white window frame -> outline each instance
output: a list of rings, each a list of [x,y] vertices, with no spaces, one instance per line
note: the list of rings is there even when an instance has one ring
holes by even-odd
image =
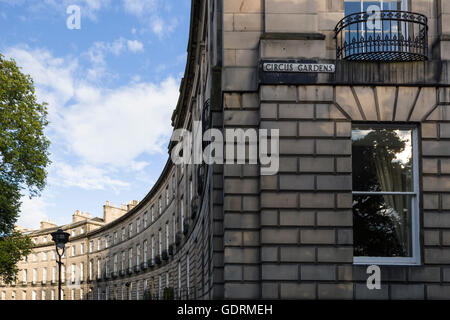
[[[38,279],[38,270],[39,269],[35,268],[33,270],[33,278],[32,283],[35,284],[37,283]]]
[[[412,139],[413,173],[413,192],[366,192],[352,191],[352,195],[408,195],[412,196],[413,206],[412,204],[411,221],[412,257],[368,257],[354,256],[353,260],[353,264],[358,265],[421,265],[420,238],[420,205],[419,162],[419,155],[418,130],[417,126],[411,125],[385,125],[365,125],[365,124],[360,127],[375,128],[388,128],[393,130],[402,129],[408,129],[412,130]]]
[[[160,256],[162,253],[162,233],[161,228],[158,232],[158,252]]]
[[[97,278],[100,279],[101,277],[101,259],[99,259],[101,258],[97,259]]]
[[[80,281],[84,281],[84,262],[81,262],[80,265]]]
[[[143,218],[144,222],[144,227],[143,227],[144,229],[147,228],[148,224],[148,215],[147,210],[144,214]]]
[[[136,266],[140,267],[141,259],[141,248],[139,244],[136,247]]]
[[[147,264],[148,256],[148,242],[146,239],[143,244],[143,261],[145,265]]]
[[[184,232],[184,222],[185,218],[184,207],[184,197],[181,197],[180,204],[180,208],[181,224],[181,232]]]
[[[91,259],[89,262],[89,280],[93,280],[94,267],[93,263],[94,265],[94,261]]]
[[[128,251],[128,267],[130,270],[133,266],[133,248],[129,248]]]
[[[53,266],[52,269],[52,282],[55,283],[56,281],[56,275],[57,271],[56,266]]]
[[[166,200],[166,206],[170,205],[169,204],[169,186],[167,185],[165,190]]]
[[[140,300],[140,291],[139,293],[140,282],[141,281],[137,280],[136,285],[136,300]]]
[[[43,268],[42,283],[45,284],[46,284],[48,275],[47,274],[47,268],[45,267]]]
[[[166,222],[165,227],[165,238],[166,250],[169,250],[169,241],[170,233],[169,222]]]
[[[152,234],[151,241],[151,259],[153,265],[155,261],[155,244],[154,237]]]
[[[74,283],[76,279],[76,266],[77,265],[73,264],[71,266],[71,282]]]

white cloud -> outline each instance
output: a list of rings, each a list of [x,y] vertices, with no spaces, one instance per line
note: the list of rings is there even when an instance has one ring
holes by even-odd
[[[170,118],[178,97],[178,84],[172,77],[159,84],[145,83],[137,83],[112,91],[104,90],[98,95],[99,99],[92,98],[90,103],[86,101],[72,106],[66,111],[59,129],[70,143],[73,151],[82,158],[98,164],[111,164],[117,166],[125,166],[131,161],[143,153],[148,154],[162,152],[162,147],[169,137],[172,129],[170,125]]]
[[[64,59],[53,57],[49,51],[40,49],[31,50],[28,46],[5,49],[5,56],[14,58],[21,67],[24,72],[31,75],[36,85],[36,92],[41,101],[46,101],[49,105],[49,118],[51,122],[58,122],[59,109],[71,99],[75,93],[74,74],[78,68],[78,59],[69,57]]]
[[[128,49],[132,52],[136,52],[143,51],[144,46],[143,46],[142,42],[141,42],[137,40],[129,40],[127,41]]]
[[[22,204],[20,209],[21,211],[17,224],[22,227],[33,229],[38,229],[40,226],[40,222],[46,220],[48,217],[46,213],[46,209],[50,206],[43,198],[33,198],[31,199],[27,196],[23,196],[21,200]]]
[[[133,171],[141,171],[150,165],[150,163],[143,161],[132,161],[130,165],[130,169]]]
[[[5,51],[6,56],[15,58],[25,73],[30,74],[35,81],[38,99],[49,103],[50,136],[56,156],[60,155],[65,161],[55,157],[49,176],[49,183],[59,183],[65,187],[74,186],[89,190],[111,188],[115,190],[128,187],[128,183],[122,181],[117,177],[116,170],[141,171],[149,164],[135,160],[141,156],[166,152],[163,147],[170,137],[171,131],[171,116],[179,95],[178,81],[170,77],[159,83],[141,82],[137,76],[128,84],[113,90],[103,86],[96,85],[86,80],[86,74],[78,65],[77,60],[71,57],[63,58],[55,57],[47,50],[23,48],[11,48]]]
[[[161,18],[157,17],[152,22],[152,29],[154,33],[160,36],[162,36],[164,29],[164,22]]]
[[[148,26],[148,28],[160,38],[162,38],[167,35],[174,32],[178,24],[178,20],[174,17],[170,19],[164,19],[161,14],[162,11],[171,11],[170,6],[167,5],[166,1],[158,0],[123,0],[123,4],[125,11],[129,13],[134,15],[139,18],[141,22]]]
[[[95,82],[102,79],[113,79],[119,76],[108,71],[106,59],[108,53],[117,57],[128,50],[128,51],[133,53],[142,52],[144,49],[144,45],[137,40],[128,40],[122,37],[121,37],[111,42],[96,42],[82,55],[88,58],[91,63],[91,67],[87,71],[87,80]]]
[[[156,9],[158,4],[158,0],[124,0],[123,2],[125,10],[130,13],[140,16],[145,14],[149,12],[154,12]]]
[[[129,183],[116,179],[111,178],[108,174],[108,170],[100,168],[87,164],[73,166],[69,164],[61,162],[57,162],[52,169],[56,174],[57,179],[53,178],[49,178],[49,182],[56,186],[69,187],[76,187],[87,190],[103,190],[110,188],[117,192],[118,189],[126,188],[130,186]]]
[[[100,65],[106,65],[105,57],[108,52],[116,56],[118,56],[127,50],[128,50],[134,53],[139,51],[143,51],[143,44],[137,40],[128,40],[122,37],[121,37],[111,42],[95,42],[89,49],[86,53],[93,64]]]
[[[56,10],[62,15],[66,16],[66,8],[71,5],[76,5],[80,6],[81,12],[82,17],[87,17],[88,19],[96,21],[98,12],[106,8],[110,7],[112,0],[42,0],[38,1],[32,0],[0,0],[0,3],[5,3],[12,6],[22,6],[26,5],[26,9],[30,11],[34,14],[39,13],[43,13],[47,14],[49,10]],[[29,18],[33,16],[28,15]]]
[[[97,20],[97,13],[101,10],[110,6],[111,4],[111,0],[58,0],[44,0],[39,4],[35,2],[30,6],[32,10],[37,10],[48,9],[48,7],[61,11],[65,11],[68,6],[73,5],[78,5],[81,9],[81,13],[82,17],[86,17],[92,20]]]

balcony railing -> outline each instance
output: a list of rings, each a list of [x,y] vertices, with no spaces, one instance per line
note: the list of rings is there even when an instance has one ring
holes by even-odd
[[[372,13],[357,13],[349,15],[342,19],[336,26],[335,31],[337,59],[353,61],[376,61],[393,62],[422,61],[427,60],[428,54],[428,21],[427,17],[421,14],[404,11],[394,11],[387,10],[383,11],[375,11]]]

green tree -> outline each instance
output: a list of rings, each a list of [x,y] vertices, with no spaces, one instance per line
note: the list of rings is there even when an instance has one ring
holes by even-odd
[[[10,235],[5,236],[0,239],[0,274],[2,278],[5,283],[10,283],[16,281],[17,271],[18,273],[17,264],[21,259],[31,253],[32,243],[30,238],[18,232],[14,231],[9,234]]]
[[[45,186],[47,174],[46,169],[50,162],[48,150],[50,143],[43,132],[48,124],[46,103],[38,103],[35,93],[34,84],[30,76],[23,74],[14,60],[7,60],[0,53],[0,275],[6,283],[13,281],[17,272],[16,263],[31,251],[31,240],[19,232],[15,231],[15,224],[20,212],[20,200],[23,189],[29,192],[30,197],[38,196]]]

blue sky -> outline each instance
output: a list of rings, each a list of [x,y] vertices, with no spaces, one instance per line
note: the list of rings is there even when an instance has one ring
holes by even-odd
[[[21,216],[17,224],[30,228],[38,228],[40,220],[48,219],[58,224],[69,223],[74,210],[88,212],[95,216],[102,216],[102,207],[107,200],[117,205],[133,200],[142,200],[159,176],[168,158],[167,145],[172,129],[170,119],[178,98],[180,81],[185,67],[190,17],[190,0],[0,0],[0,53],[17,61],[24,73],[30,74],[34,78],[38,100],[48,102],[49,119],[50,123],[46,133],[52,143],[50,151],[52,163],[49,169],[48,185],[40,198],[29,199],[24,195]],[[81,8],[81,30],[69,30],[65,22],[69,17],[65,10],[72,4]]]

